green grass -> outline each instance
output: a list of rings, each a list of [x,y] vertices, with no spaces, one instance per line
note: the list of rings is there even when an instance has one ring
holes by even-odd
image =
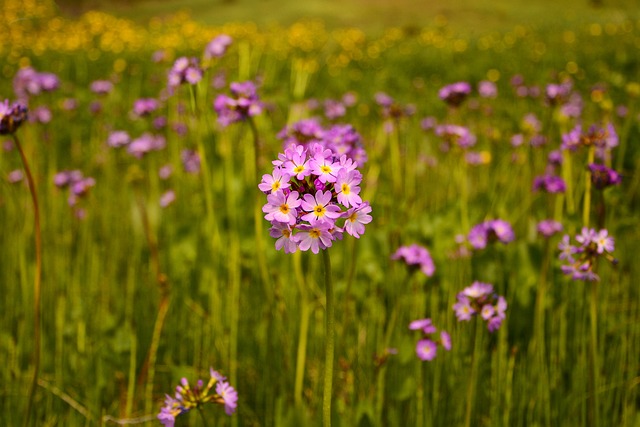
[[[359,33],[330,34],[317,28],[310,33],[316,44],[309,51],[283,42],[290,32],[240,33],[226,56],[215,63],[193,92],[185,85],[163,103],[159,113],[189,129],[183,137],[169,127],[154,131],[167,137],[167,148],[137,159],[104,143],[111,129],[126,129],[134,138],[153,127],[148,119],[132,120],[129,114],[135,98],[161,95],[170,62],[157,64],[149,60],[160,44],[158,36],[187,26],[157,27],[140,50],[114,53],[96,37],[85,50],[69,52],[52,48],[61,35],[71,37],[72,21],[38,33],[30,20],[12,22],[11,42],[1,46],[7,57],[0,93],[13,100],[11,80],[21,64],[57,73],[63,83],[58,91],[31,98],[30,109],[47,104],[54,114],[51,123],[26,123],[17,131],[37,180],[43,227],[42,360],[31,419],[33,426],[115,425],[113,421],[141,423],[153,417],[182,378],[207,378],[210,365],[228,377],[240,396],[237,414],[230,418],[212,404],[204,409],[211,426],[321,426],[325,348],[323,263],[310,252],[288,255],[275,250],[259,208],[267,199],[257,191],[257,176],[271,172],[270,162],[283,149],[276,133],[295,118],[316,113],[304,110],[303,100],[335,98],[353,90],[359,100],[341,121],[351,123],[361,135],[370,160],[363,166],[362,198],[371,201],[373,220],[360,240],[347,236],[330,248],[336,308],[336,352],[333,392],[334,426],[439,426],[468,424],[475,426],[638,426],[640,329],[639,248],[640,197],[638,99],[633,84],[639,81],[640,64],[634,54],[640,42],[638,22],[619,20],[610,9],[572,9],[573,21],[562,24],[575,41],[543,16],[553,10],[503,4],[502,15],[477,8],[463,15],[464,4],[452,4],[450,13],[432,4],[432,15],[448,15],[450,24],[359,38]],[[601,259],[595,296],[589,283],[571,280],[560,273],[557,246],[560,234],[546,241],[534,232],[537,220],[555,216],[572,235],[583,226],[586,150],[575,152],[558,172],[570,177],[574,208],[562,196],[531,192],[532,178],[545,172],[546,158],[575,120],[560,121],[541,98],[517,98],[508,81],[517,73],[532,87],[571,78],[584,103],[583,124],[611,120],[621,140],[610,161],[624,176],[622,185],[592,194],[590,225],[601,222],[616,239],[617,266]],[[26,184],[10,184],[4,177],[22,165],[15,149],[0,154],[0,282],[4,296],[0,303],[0,425],[22,424],[33,370],[34,330],[34,213]],[[265,162],[255,171],[253,138],[247,122],[219,128],[211,102],[229,86],[213,90],[207,79],[222,70],[228,81],[260,79],[259,95],[270,106],[256,120]],[[458,322],[451,308],[458,292],[475,280],[492,283],[509,304],[505,322],[498,332],[490,334],[482,321]],[[426,116],[469,127],[479,138],[475,149],[492,158],[486,165],[466,165],[459,150],[441,151],[441,139],[420,126]],[[513,224],[516,240],[457,258],[455,237],[481,221],[500,217]],[[408,330],[409,321],[427,316],[452,335],[453,349],[423,363],[414,354],[419,333]],[[500,96],[485,100],[474,93],[459,111],[450,111],[436,95],[441,86],[461,79],[475,83],[489,77],[495,78]],[[88,216],[76,219],[65,192],[52,184],[56,172],[77,168],[97,182],[81,203]],[[436,273],[431,279],[390,258],[400,245],[423,244],[434,258]],[[401,119],[390,134],[373,96],[383,90],[402,105],[414,103],[416,114]],[[549,144],[536,148],[510,146],[527,113],[536,113]],[[493,16],[477,25],[495,29],[495,20],[509,29],[469,38],[455,31],[480,16]],[[179,153],[188,147],[204,156],[200,175],[184,172]],[[113,78],[115,90],[103,98],[89,92],[91,80]],[[178,200],[164,210],[158,206],[161,193],[174,188]],[[141,4],[122,13],[143,21],[152,14]],[[354,3],[351,21],[328,19],[332,26],[365,22]],[[205,45],[187,48],[195,36],[172,54],[200,55]],[[181,415],[176,425],[202,425],[196,413]],[[68,96],[79,100],[77,111],[63,111],[60,102]],[[128,29],[123,22],[106,21],[105,33]],[[416,24],[408,14],[391,18],[394,25]],[[537,24],[514,30],[512,24],[528,16]],[[161,181],[157,169],[172,164],[173,176]],[[264,23],[286,11],[265,7]],[[591,329],[592,300],[597,302],[597,329]],[[630,108],[626,118],[613,113],[619,104]],[[300,64],[313,59],[318,68],[311,72]],[[193,19],[210,19],[194,5]],[[93,101],[101,101],[101,113],[89,112]],[[368,3],[372,15],[386,4]]]

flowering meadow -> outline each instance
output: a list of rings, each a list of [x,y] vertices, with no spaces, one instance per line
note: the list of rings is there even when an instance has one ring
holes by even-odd
[[[0,303],[0,425],[331,426],[640,426],[640,158],[640,19],[625,15],[556,27],[519,25],[508,31],[461,36],[442,18],[423,28],[391,27],[375,35],[356,28],[329,28],[317,20],[262,28],[250,23],[208,27],[183,12],[141,24],[94,10],[70,19],[46,2],[30,0],[2,5],[0,49],[0,282],[4,296]]]

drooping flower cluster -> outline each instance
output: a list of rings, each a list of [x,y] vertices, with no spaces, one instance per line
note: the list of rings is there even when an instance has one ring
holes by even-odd
[[[441,330],[438,338],[432,338],[433,335],[437,334],[437,329],[433,324],[430,318],[413,320],[409,325],[409,330],[420,330],[423,334],[422,338],[417,342],[416,349],[416,353],[419,358],[424,361],[431,361],[436,357],[438,344],[440,345],[448,351],[451,350],[451,339],[449,334],[445,330]]]
[[[457,294],[457,302],[452,306],[459,321],[469,321],[473,316],[478,315],[487,323],[488,330],[492,332],[496,331],[501,325],[506,316],[507,303],[504,297],[496,294],[491,284],[476,281]]]
[[[307,147],[300,145],[289,147],[273,162],[274,170],[272,174],[264,174],[258,188],[267,195],[267,202],[262,209],[265,214],[265,219],[271,222],[270,235],[277,239],[275,246],[277,250],[284,249],[285,253],[292,253],[299,249],[303,251],[310,250],[315,253],[330,247],[335,239],[341,239],[344,231],[357,238],[364,233],[365,227],[373,218],[369,215],[372,207],[359,196],[362,176],[357,169],[358,164],[344,155],[338,157],[336,153],[317,143]]]
[[[402,246],[392,255],[392,259],[397,260],[403,259],[405,263],[411,267],[418,269],[427,276],[430,277],[435,273],[435,266],[429,251],[425,248],[417,244],[413,244],[408,246]]]
[[[597,158],[605,158],[610,151],[619,144],[619,138],[612,123],[609,122],[603,125],[593,124],[589,128],[584,132],[580,123],[567,133],[562,135],[562,141],[561,148],[565,150],[575,151],[582,146],[594,146]]]
[[[233,123],[241,121],[261,114],[263,109],[263,104],[258,97],[256,87],[254,83],[249,80],[244,82],[231,82],[230,87],[231,97],[223,94],[217,96],[214,102],[214,109],[218,115],[218,122],[221,126],[226,127]]]
[[[468,240],[471,246],[475,249],[484,249],[489,242],[499,241],[505,244],[514,240],[515,235],[511,226],[507,221],[498,219],[483,222],[472,227],[468,235]]]
[[[622,178],[620,174],[616,171],[604,165],[603,164],[593,164],[589,164],[588,168],[591,173],[591,181],[593,185],[596,189],[602,190],[606,188],[614,185],[618,185],[622,182]]]
[[[570,235],[564,235],[562,240],[557,247],[560,250],[559,259],[565,263],[561,268],[562,272],[566,275],[570,275],[573,280],[598,281],[600,277],[593,271],[597,259],[602,257],[615,264],[617,260],[613,258],[611,254],[615,248],[614,238],[608,235],[608,230],[602,229],[598,231],[592,228],[583,227],[580,234],[575,237],[575,239],[579,245],[572,245],[570,239]]]
[[[9,103],[9,100],[0,101],[0,135],[6,135],[13,134],[27,118],[27,108],[20,102]]]
[[[226,414],[231,415],[236,411],[238,398],[236,390],[227,382],[225,377],[211,368],[210,371],[210,378],[205,387],[204,381],[199,379],[195,385],[191,386],[186,378],[182,378],[180,384],[176,388],[175,396],[166,395],[164,405],[157,417],[165,427],[173,427],[175,423],[175,419],[180,415],[186,413],[207,403],[212,403],[224,405]]]
[[[471,92],[471,85],[467,82],[461,81],[444,86],[440,89],[438,94],[439,98],[452,107],[459,107]]]
[[[362,143],[362,137],[351,124],[335,124],[326,129],[322,127],[318,120],[314,118],[309,119],[303,119],[285,127],[277,134],[278,138],[282,139],[284,149],[300,145],[309,147],[313,144],[318,144],[334,152],[337,157],[345,155],[359,165],[363,165],[367,160],[367,156]]]

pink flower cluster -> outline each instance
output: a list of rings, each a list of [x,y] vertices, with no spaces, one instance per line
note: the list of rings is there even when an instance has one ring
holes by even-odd
[[[475,315],[479,315],[487,322],[487,326],[490,332],[496,331],[501,325],[506,316],[507,303],[504,297],[496,294],[491,284],[476,281],[457,294],[457,302],[452,306],[459,321],[468,321]]]
[[[366,224],[371,222],[371,208],[368,202],[363,201],[359,195],[362,176],[357,169],[358,164],[344,155],[338,157],[336,153],[318,144],[313,144],[306,147],[301,145],[290,146],[273,161],[274,167],[273,174],[264,174],[258,188],[267,195],[267,202],[262,209],[265,214],[265,219],[271,222],[270,235],[277,239],[275,245],[277,250],[284,249],[285,253],[293,253],[298,249],[315,253],[330,247],[335,239],[341,239],[344,231],[357,238],[364,233]]]
[[[575,239],[579,245],[573,245],[571,244],[569,235],[564,235],[562,240],[557,247],[560,250],[559,259],[567,264],[561,266],[561,270],[565,275],[569,275],[573,280],[598,281],[599,277],[593,270],[597,258],[603,257],[614,264],[618,262],[611,255],[615,248],[615,242],[606,229],[597,230],[591,228],[583,227],[580,234],[575,237]]]
[[[439,338],[432,338],[432,335],[437,333],[437,329],[433,324],[430,318],[413,320],[409,325],[409,329],[414,330],[421,330],[423,334],[423,338],[417,342],[416,351],[417,356],[422,360],[431,361],[436,357],[438,344],[442,345],[447,351],[451,350],[451,340],[450,336],[446,331],[442,330],[439,335]]]

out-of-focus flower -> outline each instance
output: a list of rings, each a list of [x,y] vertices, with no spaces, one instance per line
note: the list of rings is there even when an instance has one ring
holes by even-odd
[[[566,189],[566,184],[562,178],[558,176],[547,174],[534,178],[533,187],[533,191],[538,191],[542,190],[548,193],[564,193]]]
[[[548,238],[557,233],[561,232],[564,229],[561,223],[557,221],[549,219],[540,221],[537,225],[537,229],[538,233],[544,237]]]
[[[218,58],[223,56],[226,52],[228,48],[231,44],[233,40],[229,35],[224,34],[220,34],[211,40],[207,45],[205,49],[204,56],[205,59],[208,60],[212,58]]]
[[[494,82],[485,80],[478,83],[478,92],[481,97],[488,98],[496,98],[498,94],[497,87]]]
[[[467,148],[476,144],[476,136],[471,133],[469,129],[463,126],[448,124],[437,125],[435,129],[435,134],[443,139],[446,144],[452,146],[457,146],[461,148]]]
[[[390,257],[395,260],[404,260],[405,263],[411,267],[418,269],[424,274],[430,278],[435,272],[435,265],[429,252],[426,248],[416,244],[413,244],[408,246],[402,246]]]
[[[422,338],[417,342],[416,349],[416,353],[419,358],[424,361],[431,361],[436,357],[438,344],[440,345],[448,351],[451,349],[451,340],[449,334],[444,330],[440,332],[439,337],[432,337],[437,334],[437,329],[433,324],[430,318],[413,320],[409,325],[409,330],[418,330],[422,332]]]
[[[474,316],[480,316],[485,321],[490,332],[494,332],[499,328],[506,317],[505,313],[507,308],[507,303],[505,298],[496,294],[491,284],[476,281],[457,294],[457,302],[452,306],[459,321],[469,321]]]
[[[218,116],[218,123],[224,127],[236,122],[261,114],[263,109],[263,104],[258,97],[256,87],[254,83],[250,81],[243,82],[234,82],[230,84],[231,97],[223,94],[217,96],[214,102],[214,108]]]
[[[606,166],[601,164],[597,164],[593,163],[588,165],[588,169],[590,170],[591,174],[591,181],[594,187],[601,190],[611,186],[618,185],[622,182],[622,178],[620,174],[614,170]]]
[[[475,225],[470,231],[468,235],[468,240],[471,246],[475,249],[484,249],[489,242],[498,241],[505,244],[511,242],[515,237],[512,227],[507,221],[498,219],[496,220],[491,220]]]
[[[20,102],[9,103],[9,100],[4,100],[4,102],[0,102],[0,135],[6,135],[15,133],[16,131],[27,118],[27,108]]]
[[[112,82],[107,80],[96,80],[90,83],[90,90],[94,93],[100,95],[105,95],[111,92],[114,86]]]
[[[452,107],[459,107],[471,92],[471,85],[467,82],[461,81],[444,86],[440,89],[438,94],[439,98],[445,102]]]

